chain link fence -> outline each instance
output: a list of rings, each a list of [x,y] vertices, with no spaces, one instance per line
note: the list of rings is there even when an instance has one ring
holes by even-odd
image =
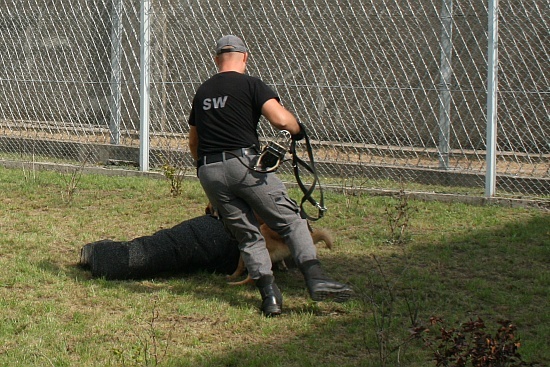
[[[402,185],[421,191],[483,195],[487,165],[487,134],[489,1],[449,0],[168,0],[160,2],[117,0],[0,0],[0,36],[0,160],[15,161],[79,162],[88,165],[140,166],[140,136],[147,136],[147,163],[153,171],[165,164],[188,168],[191,175],[193,163],[187,148],[187,118],[195,88],[216,71],[213,59],[213,45],[220,36],[231,33],[241,36],[250,48],[249,73],[261,77],[281,95],[283,103],[309,128],[319,174],[325,184],[356,188],[393,189]],[[549,200],[550,192],[549,56],[549,0],[500,0],[498,10],[498,68],[496,166],[497,195]],[[265,120],[259,129],[262,139],[271,140],[275,133]],[[146,120],[148,135],[139,133]]]

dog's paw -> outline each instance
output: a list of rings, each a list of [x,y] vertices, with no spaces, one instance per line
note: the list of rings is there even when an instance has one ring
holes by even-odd
[[[279,271],[288,271],[288,268],[285,262],[285,260],[282,260],[273,264],[273,268]]]
[[[209,203],[205,209],[205,214],[210,216],[216,219],[220,219],[219,213],[218,209],[211,204]]]

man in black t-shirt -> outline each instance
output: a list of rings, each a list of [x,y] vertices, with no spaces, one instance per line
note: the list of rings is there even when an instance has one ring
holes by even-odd
[[[254,212],[258,214],[270,228],[278,233],[289,247],[295,260],[304,276],[311,298],[317,301],[329,298],[342,302],[348,299],[353,291],[346,285],[332,280],[326,276],[320,266],[306,220],[301,219],[299,206],[289,197],[282,181],[273,173],[264,173],[251,170],[243,164],[253,167],[258,156],[259,142],[257,131],[258,122],[262,114],[276,129],[288,131],[296,141],[303,138],[302,126],[293,115],[280,104],[278,95],[260,79],[245,74],[248,55],[246,47],[240,38],[230,35],[217,40],[215,61],[219,72],[204,82],[196,91],[188,123],[190,127],[189,138],[190,151],[197,162],[197,173],[202,186],[211,204],[217,208],[226,228],[237,241],[246,266],[262,297],[261,311],[267,316],[279,315],[282,311],[282,296],[274,281],[271,261]]]

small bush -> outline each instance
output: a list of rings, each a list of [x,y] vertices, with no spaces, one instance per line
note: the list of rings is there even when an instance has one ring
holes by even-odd
[[[498,321],[499,327],[494,335],[487,334],[485,322],[480,318],[463,323],[457,328],[450,328],[443,325],[443,320],[433,316],[430,320],[431,328],[419,328],[414,331],[423,338],[426,346],[433,351],[433,359],[437,367],[463,367],[467,366],[478,367],[516,367],[537,366],[537,364],[524,362],[519,354],[520,340],[517,336],[517,328],[511,321],[507,320]],[[438,327],[439,333],[432,336],[430,332],[434,327]]]

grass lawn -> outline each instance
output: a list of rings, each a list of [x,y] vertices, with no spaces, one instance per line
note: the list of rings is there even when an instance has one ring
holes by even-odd
[[[519,351],[523,360],[545,366],[550,364],[550,214],[541,210],[492,206],[472,206],[460,203],[421,202],[399,197],[376,197],[325,192],[327,216],[312,225],[330,229],[336,241],[333,250],[319,248],[319,256],[326,270],[335,278],[353,285],[356,294],[348,304],[314,303],[308,297],[301,275],[295,270],[275,273],[285,298],[284,314],[270,320],[259,315],[259,294],[253,286],[228,287],[223,274],[198,273],[129,281],[110,281],[92,278],[89,273],[76,265],[83,245],[102,239],[128,240],[155,232],[203,214],[206,200],[197,181],[184,180],[180,196],[171,196],[169,181],[135,177],[116,177],[0,168],[0,366],[403,366],[435,366],[433,359],[440,334],[436,326],[429,328],[430,317],[442,318],[444,330],[458,329],[465,321],[483,319],[487,333],[495,336],[500,320],[512,320],[521,343]],[[431,329],[420,338],[410,339],[412,327]],[[290,190],[295,199],[301,198],[300,191]],[[431,349],[424,342],[433,341]]]

